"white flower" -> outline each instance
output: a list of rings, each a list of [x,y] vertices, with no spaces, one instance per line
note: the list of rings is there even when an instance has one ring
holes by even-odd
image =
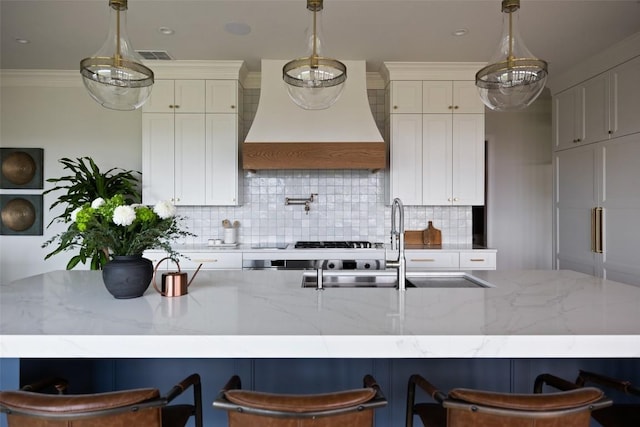
[[[116,225],[127,226],[132,224],[136,218],[135,210],[130,206],[119,206],[114,209],[113,217],[113,221]]]
[[[154,206],[153,211],[162,219],[167,219],[175,216],[176,212],[176,209],[174,205],[167,201],[160,201]]]
[[[104,205],[105,201],[103,198],[99,197],[100,198],[96,198],[91,204],[91,206],[93,209],[97,209],[103,205]]]
[[[82,208],[83,207],[78,207],[72,211],[70,215],[71,219],[71,221],[76,222],[77,218],[77,215]]]

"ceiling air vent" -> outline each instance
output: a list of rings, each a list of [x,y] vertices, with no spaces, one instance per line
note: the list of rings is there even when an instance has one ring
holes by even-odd
[[[173,60],[173,59],[166,51],[154,50],[137,50],[136,52],[144,58],[144,59],[149,60]]]

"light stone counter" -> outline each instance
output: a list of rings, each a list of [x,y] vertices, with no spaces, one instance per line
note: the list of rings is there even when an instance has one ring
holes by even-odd
[[[143,297],[129,300],[115,300],[105,289],[98,271],[56,271],[0,285],[0,357],[108,357],[135,357],[278,358],[301,357],[352,358],[591,357],[640,357],[640,288],[608,281],[569,271],[479,271],[474,274],[496,286],[489,289],[409,289],[403,293],[390,289],[302,289],[300,271],[200,271],[186,296],[175,298],[160,297],[151,286]]]

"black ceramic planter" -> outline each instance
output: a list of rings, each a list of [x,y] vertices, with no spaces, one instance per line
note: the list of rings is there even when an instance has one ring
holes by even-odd
[[[142,296],[150,284],[153,274],[153,265],[150,260],[142,257],[142,255],[136,255],[132,256],[114,256],[112,260],[106,264],[103,268],[102,274],[104,283],[107,289],[115,298],[122,299],[134,298]]]

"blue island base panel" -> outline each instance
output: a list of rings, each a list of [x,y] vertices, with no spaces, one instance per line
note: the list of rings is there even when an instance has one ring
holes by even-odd
[[[404,425],[407,381],[411,374],[419,373],[445,392],[454,387],[481,388],[496,391],[526,393],[532,392],[535,376],[547,372],[570,379],[575,378],[579,369],[593,370],[640,384],[640,359],[409,359],[181,359],[155,358],[151,359],[0,359],[0,385],[2,390],[11,390],[44,377],[52,375],[66,377],[70,382],[69,393],[89,393],[141,387],[157,387],[164,394],[176,383],[192,373],[200,373],[202,380],[204,421],[206,426],[223,426],[227,425],[226,412],[212,408],[212,403],[220,389],[233,374],[241,376],[243,388],[280,393],[319,393],[362,387],[362,379],[366,373],[376,378],[389,402],[387,407],[376,410],[375,427],[399,427]],[[192,398],[192,393],[184,393],[173,403],[188,403]],[[3,416],[0,427],[7,427]],[[429,397],[417,395],[423,400]]]

